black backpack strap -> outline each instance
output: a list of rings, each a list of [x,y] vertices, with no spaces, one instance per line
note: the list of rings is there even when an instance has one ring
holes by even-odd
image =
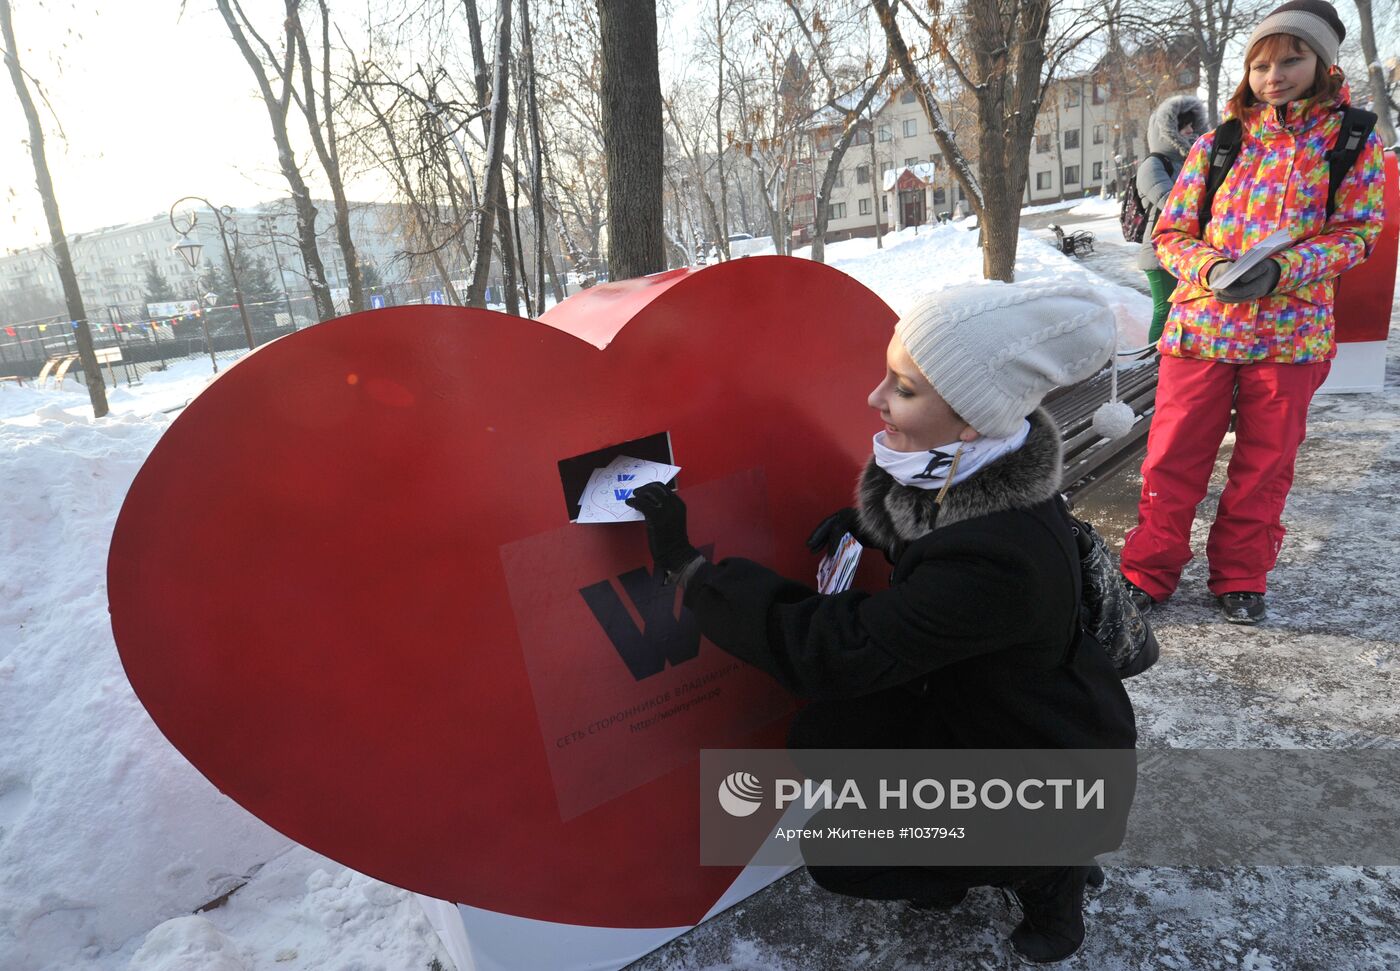
[[[1205,188],[1198,211],[1199,231],[1203,239],[1205,228],[1210,221],[1213,199],[1239,154],[1243,131],[1242,122],[1237,118],[1230,118],[1215,129],[1213,145],[1208,168]]]
[[[1348,106],[1344,110],[1335,145],[1325,154],[1329,164],[1329,183],[1326,212],[1329,221],[1335,211],[1337,190],[1361,154],[1377,122],[1377,114]]]
[[[1150,152],[1147,157],[1158,159],[1162,164],[1168,175],[1174,176],[1173,168],[1169,159],[1164,153],[1156,152]]]

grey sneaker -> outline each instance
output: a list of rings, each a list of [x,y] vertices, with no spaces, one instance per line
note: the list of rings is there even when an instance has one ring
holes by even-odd
[[[1265,617],[1266,611],[1264,594],[1255,592],[1228,592],[1216,598],[1225,619],[1233,624],[1252,625]]]

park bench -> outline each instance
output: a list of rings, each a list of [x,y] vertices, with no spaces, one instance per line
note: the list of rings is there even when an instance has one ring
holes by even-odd
[[[1128,434],[1116,440],[1103,439],[1092,427],[1094,412],[1110,398],[1111,373],[1107,367],[1082,383],[1053,390],[1046,398],[1045,406],[1060,427],[1064,446],[1064,493],[1071,505],[1125,467],[1138,460],[1144,450],[1154,407],[1159,362],[1154,350],[1149,349],[1133,352],[1136,364],[1119,371],[1118,382],[1119,400],[1127,404],[1139,417]]]
[[[1080,257],[1094,252],[1094,234],[1087,231],[1078,231],[1066,234],[1064,230],[1056,223],[1049,226],[1055,235],[1057,248],[1064,254],[1076,257]]]

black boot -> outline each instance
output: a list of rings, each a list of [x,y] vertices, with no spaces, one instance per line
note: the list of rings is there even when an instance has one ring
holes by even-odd
[[[1103,887],[1106,881],[1106,877],[1102,867],[1095,863],[1089,864],[1089,873],[1086,882],[1089,888],[1097,890]]]
[[[1085,886],[1093,868],[1088,866],[1053,868],[1040,875],[1014,884],[1013,888],[1021,904],[1023,919],[1010,936],[1011,947],[1023,961],[1034,964],[1052,963],[1066,959],[1078,951],[1085,936],[1082,908]]]

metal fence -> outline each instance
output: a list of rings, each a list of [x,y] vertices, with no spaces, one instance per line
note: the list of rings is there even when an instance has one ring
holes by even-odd
[[[206,308],[185,316],[152,318],[146,303],[108,306],[90,316],[89,325],[97,350],[120,349],[119,360],[101,362],[106,381],[135,383],[152,370],[163,370],[170,361],[211,355],[221,368],[249,347],[238,306]],[[75,323],[57,316],[13,324],[0,324],[0,377],[17,377],[26,382],[45,374],[45,383],[51,385],[61,360],[78,355]],[[306,293],[255,300],[247,303],[254,347],[318,322],[314,299]],[[374,287],[366,292],[366,310],[398,306],[452,304],[453,291],[440,280],[417,280]],[[504,297],[500,283],[493,280],[486,293],[487,304],[498,308]],[[350,313],[345,290],[333,291],[337,314]],[[465,302],[468,280],[453,279],[458,305]],[[83,382],[80,362],[74,361],[65,374]]]

